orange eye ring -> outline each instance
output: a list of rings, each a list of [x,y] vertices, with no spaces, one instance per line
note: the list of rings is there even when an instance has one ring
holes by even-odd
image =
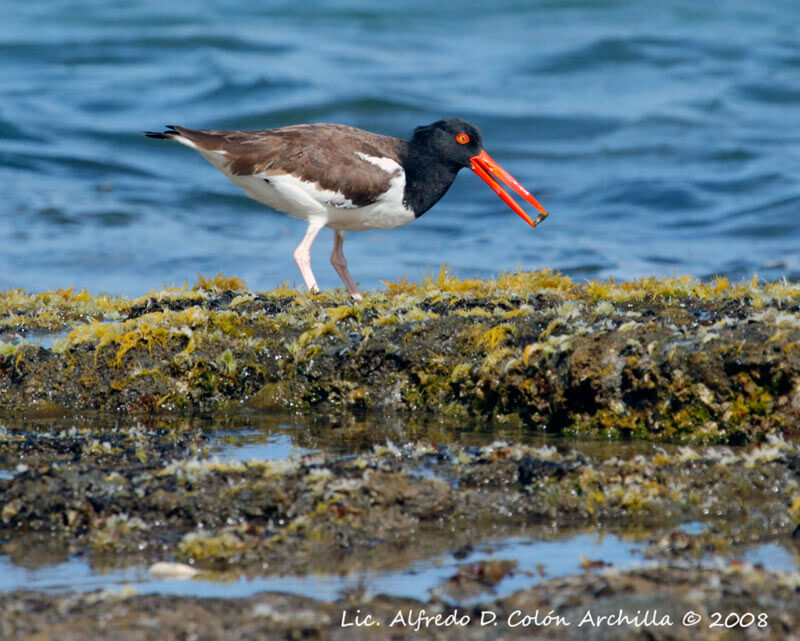
[[[460,133],[456,135],[456,141],[460,144],[466,144],[470,142],[470,138],[467,134],[463,133]]]

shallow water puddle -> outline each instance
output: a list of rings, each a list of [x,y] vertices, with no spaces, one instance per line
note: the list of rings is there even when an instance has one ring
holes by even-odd
[[[245,462],[255,460],[278,460],[302,456],[317,450],[296,445],[292,434],[285,432],[276,432],[268,433],[258,430],[242,430],[217,435],[211,438],[211,453],[222,461],[236,461]]]
[[[650,564],[641,556],[645,543],[626,540],[614,535],[595,534],[578,534],[562,540],[540,541],[517,537],[500,540],[478,546],[457,558],[449,554],[417,562],[402,570],[356,572],[346,575],[324,574],[254,577],[207,573],[189,580],[159,579],[152,577],[146,568],[139,566],[105,571],[93,569],[85,557],[75,556],[63,562],[38,568],[27,568],[16,565],[6,556],[0,557],[0,592],[22,589],[84,592],[99,589],[115,591],[130,588],[141,594],[155,593],[202,597],[238,598],[264,591],[289,593],[324,600],[332,600],[354,590],[370,595],[383,594],[397,597],[426,598],[433,589],[443,600],[456,604],[469,604],[485,598],[501,598],[545,580],[584,572],[587,563],[617,570],[625,570]],[[447,592],[448,584],[463,566],[486,561],[516,561],[516,567],[495,586],[461,593]],[[760,565],[769,570],[787,570],[799,567],[800,562],[788,549],[774,543],[752,546],[739,556],[713,558],[705,563],[729,563],[734,559]]]
[[[739,560],[751,563],[754,565],[761,565],[765,568],[779,570],[788,570],[800,568],[800,557],[786,548],[776,543],[765,543],[747,549],[741,556]]]
[[[29,331],[22,334],[15,334],[4,336],[0,335],[0,340],[5,340],[14,344],[25,344],[32,345],[46,349],[51,349],[56,341],[65,337],[72,331],[73,327],[67,327],[58,331],[35,330]]]
[[[165,580],[152,578],[146,568],[140,567],[103,571],[93,570],[85,558],[76,556],[62,563],[35,569],[24,568],[14,565],[7,556],[0,558],[0,591],[17,589],[72,590],[112,589],[130,585],[141,593],[162,593],[201,596],[243,597],[261,591],[278,591],[324,599],[334,599],[344,591],[358,589],[374,594],[381,593],[401,597],[420,598],[430,590],[440,586],[457,573],[460,566],[480,561],[517,560],[515,571],[497,585],[492,594],[502,596],[536,583],[542,579],[577,573],[582,570],[581,558],[599,559],[621,569],[643,563],[640,553],[643,544],[624,540],[612,535],[581,534],[564,540],[554,541],[538,541],[520,538],[511,538],[478,546],[459,559],[449,554],[424,560],[398,571],[372,571],[340,575],[321,575],[262,577],[225,580],[226,575],[220,575],[221,581],[207,580],[208,574],[191,580]]]

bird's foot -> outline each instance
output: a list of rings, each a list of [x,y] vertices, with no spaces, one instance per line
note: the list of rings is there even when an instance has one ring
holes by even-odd
[[[363,297],[361,293],[357,291],[353,292],[350,292],[350,296],[354,301],[359,302],[363,300]]]

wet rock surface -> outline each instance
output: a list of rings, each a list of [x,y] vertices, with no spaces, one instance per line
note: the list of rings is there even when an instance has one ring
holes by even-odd
[[[107,564],[148,563],[176,559],[207,570],[329,573],[387,568],[401,557],[406,562],[439,554],[506,533],[537,531],[539,538],[554,537],[559,529],[592,528],[651,540],[647,553],[650,558],[696,560],[709,553],[727,554],[772,537],[789,541],[800,520],[800,449],[775,435],[762,445],[738,451],[725,447],[695,449],[688,447],[624,456],[598,456],[574,449],[497,443],[480,447],[417,441],[400,446],[382,444],[358,456],[320,453],[273,461],[225,462],[193,457],[163,460],[149,453],[133,458],[90,435],[86,439],[99,445],[82,450],[81,460],[19,467],[11,479],[0,479],[0,533],[10,538],[5,551],[10,554],[16,538],[32,533],[58,535]],[[707,522],[704,532],[690,535],[677,531],[681,522]],[[4,429],[5,442],[18,443],[13,430]]]
[[[643,544],[642,569],[619,568],[602,558],[583,558],[570,576],[555,578],[521,569],[514,558],[491,557],[463,563],[424,599],[411,600],[356,591],[329,602],[306,596],[267,594],[228,599],[139,594],[123,587],[75,594],[15,591],[0,595],[0,639],[93,639],[112,633],[117,639],[348,638],[369,634],[371,638],[530,638],[578,639],[727,638],[710,626],[714,612],[765,615],[766,627],[747,621],[734,638],[789,639],[795,624],[800,578],[796,566],[779,571],[737,561],[753,545],[771,543],[800,554],[796,534],[800,519],[800,447],[774,433],[759,445],[745,447],[563,442],[540,445],[513,443],[465,444],[450,432],[441,441],[411,440],[403,444],[354,442],[351,430],[334,427],[316,441],[303,431],[304,444],[321,450],[291,459],[230,461],[209,458],[208,427],[202,422],[166,418],[157,424],[73,418],[74,428],[55,431],[54,440],[64,439],[68,456],[51,444],[0,482],[0,550],[17,564],[83,557],[98,570],[178,561],[200,571],[200,580],[225,582],[238,577],[364,573],[394,570],[446,555],[460,560],[488,541],[518,537],[547,541],[582,532],[604,533]],[[41,420],[8,422],[0,434],[0,467],[11,468],[22,444],[45,428]],[[587,616],[616,615],[621,609],[632,619],[638,612],[656,612],[641,624],[577,624]],[[373,631],[342,626],[342,614],[358,610],[383,623]],[[422,623],[424,616],[449,615],[455,608],[470,617],[470,625]],[[513,577],[522,577],[526,586],[501,599],[491,596]],[[701,613],[705,624],[685,630],[679,619],[690,610]],[[498,626],[478,624],[483,609],[498,616]],[[555,625],[556,614],[573,625]],[[403,622],[388,626],[402,612]],[[162,447],[157,436],[170,435]],[[655,625],[669,615],[671,624]],[[426,426],[432,436],[440,427]]]

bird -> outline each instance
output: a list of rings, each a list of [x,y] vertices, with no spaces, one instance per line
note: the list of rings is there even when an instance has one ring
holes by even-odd
[[[307,222],[306,232],[293,257],[310,292],[318,294],[319,288],[311,268],[310,249],[322,227],[330,227],[334,234],[331,262],[353,300],[362,300],[362,295],[349,271],[343,251],[344,232],[372,229],[390,229],[410,223],[428,211],[447,192],[461,168],[469,168],[485,181],[509,207],[531,226],[536,227],[548,214],[539,202],[484,150],[482,133],[475,124],[459,118],[446,118],[416,128],[408,141],[345,125],[326,123],[299,124],[264,130],[209,130],[167,125],[164,131],[144,131],[149,138],[172,140],[194,149],[252,198],[274,209]],[[503,182],[538,210],[538,216],[533,220],[496,180]]]

